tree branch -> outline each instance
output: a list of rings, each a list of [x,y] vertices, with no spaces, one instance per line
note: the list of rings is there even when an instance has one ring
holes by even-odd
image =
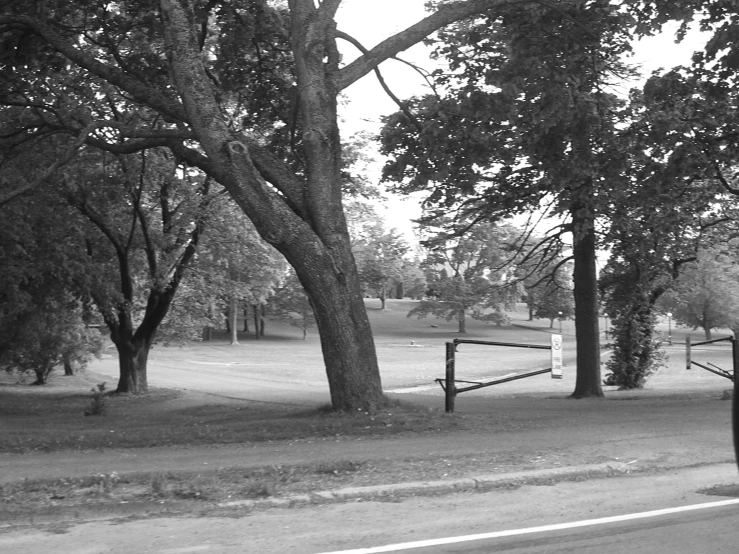
[[[75,158],[79,150],[85,143],[92,132],[96,129],[101,127],[100,122],[95,122],[85,127],[80,133],[64,154],[56,161],[31,182],[26,182],[20,175],[16,178],[24,182],[19,188],[11,192],[0,198],[0,207],[6,204],[17,197],[33,190],[39,186],[53,175],[62,167]]]
[[[534,0],[461,0],[456,2],[443,5],[434,13],[413,25],[380,43],[362,56],[340,69],[334,82],[337,91],[343,90],[370,72],[381,63],[414,45],[442,27],[463,19],[489,10],[516,5],[534,3]],[[558,5],[582,4],[583,0],[561,0],[552,4]]]

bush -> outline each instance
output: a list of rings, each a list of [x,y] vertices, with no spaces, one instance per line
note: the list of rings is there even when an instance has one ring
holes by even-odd
[[[85,412],[85,416],[98,415],[104,415],[107,411],[107,398],[105,390],[106,388],[106,383],[104,382],[91,389],[93,393],[93,397],[91,401],[90,406]]]
[[[54,367],[64,364],[84,368],[91,358],[99,355],[103,347],[103,341],[100,332],[96,329],[87,328],[82,319],[81,309],[75,301],[62,303],[52,302],[43,307],[37,306],[18,316],[15,322],[12,339],[5,346],[0,357],[0,368],[10,372],[26,373],[33,372],[36,376],[35,386],[45,384]]]

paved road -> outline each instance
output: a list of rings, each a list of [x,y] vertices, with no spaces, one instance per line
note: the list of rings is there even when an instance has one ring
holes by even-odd
[[[707,554],[736,553],[739,542],[739,508],[736,504],[682,513],[668,513],[651,517],[572,528],[572,523],[653,511],[726,500],[728,498],[703,494],[704,489],[736,481],[736,469],[731,463],[653,474],[500,489],[482,493],[460,493],[451,495],[330,504],[195,517],[163,517],[91,521],[43,528],[4,529],[0,536],[0,551],[4,554],[105,554],[176,554],[193,553],[216,554],[313,554],[335,552],[405,552],[409,554],[461,552],[506,552],[516,554],[550,554],[560,552],[611,554]],[[376,550],[384,545],[491,533],[490,539],[442,544],[434,548],[403,550]],[[560,530],[517,534],[509,531],[559,525]]]
[[[706,553],[735,553],[739,544],[739,528],[736,524],[739,513],[739,498],[653,511],[529,528],[516,529],[471,535],[446,537],[373,547],[340,551],[326,554],[376,554],[390,552],[412,552],[416,554],[480,554],[508,552],[518,554],[596,553],[600,554],[645,553],[651,554]]]

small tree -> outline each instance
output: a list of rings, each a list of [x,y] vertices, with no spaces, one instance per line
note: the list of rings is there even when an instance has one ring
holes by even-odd
[[[12,346],[3,352],[0,358],[0,366],[7,371],[20,373],[33,372],[36,377],[33,385],[42,385],[46,383],[51,372],[58,366],[67,364],[71,367],[83,368],[95,356],[99,355],[103,347],[102,336],[98,330],[89,328],[83,322],[81,309],[78,302],[72,299],[67,298],[62,300],[54,299],[35,306],[23,314],[16,322]]]
[[[736,328],[739,320],[739,266],[730,251],[719,248],[701,250],[697,261],[688,265],[672,291],[666,295],[663,305],[672,312],[674,321],[696,329],[703,328],[707,340],[711,340],[711,330],[721,328]]]
[[[290,272],[286,278],[284,283],[275,292],[274,296],[270,299],[268,304],[269,314],[290,325],[300,328],[303,333],[303,341],[307,338],[308,329],[316,324],[312,306],[308,297],[294,272]]]
[[[407,315],[422,318],[430,315],[450,321],[457,318],[460,333],[466,333],[466,319],[468,315],[475,319],[502,324],[508,321],[503,307],[517,294],[518,287],[513,268],[509,266],[511,252],[507,252],[511,238],[515,233],[513,228],[482,222],[472,228],[462,237],[441,233],[425,242],[430,250],[426,263],[428,283],[427,296]]]

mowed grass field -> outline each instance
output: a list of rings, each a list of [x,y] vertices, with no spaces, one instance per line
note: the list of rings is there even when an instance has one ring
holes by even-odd
[[[458,338],[528,344],[548,344],[551,332],[559,332],[558,321],[551,330],[548,321],[528,321],[524,305],[511,314],[512,324],[500,327],[470,320],[465,335],[457,333],[457,323],[431,318],[420,319],[405,317],[416,303],[406,300],[390,300],[382,311],[378,300],[367,300],[384,386],[395,405],[377,414],[334,414],[327,409],[328,393],[319,341],[314,332],[302,341],[300,330],[268,321],[266,338],[260,340],[242,333],[239,345],[229,345],[223,332],[212,340],[180,346],[154,347],[149,360],[150,393],[146,395],[119,395],[106,398],[107,414],[87,417],[95,384],[105,381],[109,389],[116,388],[117,362],[114,348],[77,377],[53,376],[49,385],[35,388],[6,373],[0,376],[0,452],[18,452],[173,445],[221,444],[312,437],[381,435],[449,429],[477,424],[477,420],[445,417],[443,391],[433,380],[444,376],[445,343]],[[468,381],[485,381],[505,375],[549,367],[549,351],[462,344],[457,353],[457,379]],[[673,328],[673,346],[667,346],[668,364],[649,380],[646,390],[630,392],[607,391],[610,396],[717,391],[730,387],[730,381],[697,368],[685,370],[684,339],[687,330]],[[574,322],[563,322],[565,377],[558,381],[542,375],[460,395],[456,401],[459,410],[469,396],[536,395],[564,399],[574,389]],[[731,354],[727,343],[697,347],[693,359],[730,369]],[[693,333],[693,341],[702,340],[699,334]]]

